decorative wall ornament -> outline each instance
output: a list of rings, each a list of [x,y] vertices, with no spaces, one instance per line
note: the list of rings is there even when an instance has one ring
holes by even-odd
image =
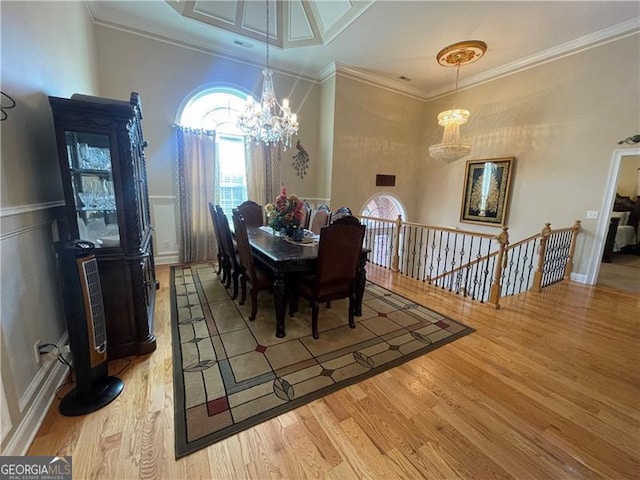
[[[304,175],[307,174],[309,160],[309,156],[299,140],[298,140],[296,144],[297,154],[293,156],[293,160],[292,164],[296,170],[297,174],[300,178],[304,178]]]
[[[0,121],[5,121],[8,117],[6,111],[15,107],[16,103],[14,99],[10,96],[4,92],[0,92],[1,96],[0,109]]]
[[[619,141],[618,144],[625,144],[623,143],[630,144],[635,144],[640,143],[640,134],[638,135],[636,135],[628,137],[623,140]]]
[[[510,183],[514,157],[467,161],[463,193],[460,222],[474,223],[497,226],[504,226],[506,222]]]

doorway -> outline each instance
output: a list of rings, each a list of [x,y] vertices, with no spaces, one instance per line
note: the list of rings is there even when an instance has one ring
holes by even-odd
[[[610,168],[608,182],[599,220],[596,237],[598,241],[594,248],[595,253],[587,280],[588,284],[606,285],[621,289],[640,293],[640,256],[632,255],[633,250],[637,251],[639,239],[637,235],[639,228],[637,219],[631,213],[632,225],[628,226],[629,216],[621,212],[611,213],[615,210],[626,210],[625,203],[629,210],[636,208],[636,202],[640,202],[640,187],[637,169],[640,165],[640,148],[614,150]],[[607,245],[606,241],[610,228],[610,220],[612,216],[620,217],[621,232],[616,236],[617,229],[613,226],[611,240]],[[602,263],[601,260],[607,247],[607,257],[611,262]]]

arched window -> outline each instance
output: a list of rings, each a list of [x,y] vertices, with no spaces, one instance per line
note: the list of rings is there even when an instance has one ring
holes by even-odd
[[[401,202],[389,194],[377,194],[370,198],[363,208],[361,214],[363,216],[392,220],[397,220],[398,215],[402,215],[402,219],[406,221],[406,214]]]
[[[367,226],[366,235],[366,244],[372,251],[370,257],[370,261],[375,264],[391,268],[392,245],[397,232],[396,231],[397,226],[395,222],[400,214],[406,222],[406,213],[400,201],[390,194],[382,193],[373,196],[367,201],[361,211],[361,216],[373,218],[363,218],[363,223]],[[381,220],[390,220],[385,223]]]
[[[180,116],[179,122],[181,126],[199,129],[216,131],[216,144],[218,177],[215,181],[216,197],[228,218],[231,218],[232,209],[247,199],[246,162],[245,136],[237,126],[236,118],[245,105],[245,97],[238,91],[227,88],[213,88],[198,93],[187,101]]]

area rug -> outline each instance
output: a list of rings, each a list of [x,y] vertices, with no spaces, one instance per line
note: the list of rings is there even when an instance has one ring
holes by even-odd
[[[472,332],[471,328],[369,282],[366,286],[361,317],[356,317],[356,329],[349,329],[347,317],[347,300],[333,301],[330,308],[321,307],[319,321],[320,338],[316,341],[311,335],[310,308],[302,300],[295,316],[286,318],[286,338],[276,338],[273,297],[269,292],[260,292],[258,315],[253,322],[249,322],[250,299],[242,306],[232,300],[217,276],[213,265],[205,263],[171,267],[171,294],[175,403],[176,459],[336,390],[355,383],[435,349]]]

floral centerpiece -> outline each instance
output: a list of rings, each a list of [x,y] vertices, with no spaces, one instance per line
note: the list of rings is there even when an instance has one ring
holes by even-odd
[[[273,203],[268,203],[265,207],[268,220],[268,225],[276,232],[283,232],[288,236],[292,236],[294,232],[301,224],[303,217],[302,209],[303,204],[295,194],[287,195],[285,187],[283,187],[280,193]]]

